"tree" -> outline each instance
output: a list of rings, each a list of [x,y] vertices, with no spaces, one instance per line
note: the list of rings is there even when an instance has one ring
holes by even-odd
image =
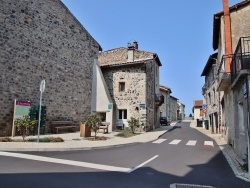
[[[128,120],[129,127],[131,128],[133,134],[134,134],[135,128],[140,126],[139,121],[139,120],[133,117],[131,117],[130,120]]]
[[[25,115],[21,118],[19,118],[15,120],[14,124],[16,125],[18,132],[22,135],[23,139],[24,142],[25,138],[29,133],[29,132],[34,130],[35,125],[37,125],[38,120],[30,120],[30,117],[27,115]]]
[[[190,112],[189,117],[192,117],[192,114]]]
[[[100,125],[101,125],[102,119],[102,117],[98,114],[94,113],[96,114],[93,114],[89,115],[87,119],[86,124],[91,130],[92,131],[95,133],[95,137],[94,137],[96,140],[96,136],[97,130],[98,130]]]

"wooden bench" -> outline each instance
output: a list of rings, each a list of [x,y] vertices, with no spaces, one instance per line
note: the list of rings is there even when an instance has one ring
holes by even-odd
[[[102,122],[100,127],[99,125],[99,129],[103,129],[104,131],[104,133],[108,133],[108,126],[111,124],[108,122],[103,122]]]
[[[51,121],[50,126],[52,134],[53,133],[54,133],[58,134],[59,130],[67,130],[74,131],[74,133],[77,129],[78,127],[79,129],[80,125],[79,123],[76,123],[72,121]]]

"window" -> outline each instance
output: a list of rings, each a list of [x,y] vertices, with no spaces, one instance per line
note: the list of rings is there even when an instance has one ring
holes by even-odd
[[[127,119],[127,110],[119,110],[119,119]]]
[[[119,92],[125,92],[125,82],[119,82]]]
[[[208,95],[208,103],[211,104],[211,97],[209,92]]]
[[[200,109],[200,116],[203,116],[204,114],[202,109]]]

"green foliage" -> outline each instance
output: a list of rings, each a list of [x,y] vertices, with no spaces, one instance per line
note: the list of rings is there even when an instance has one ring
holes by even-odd
[[[133,132],[132,132],[131,128],[127,128],[129,127],[126,128],[123,130],[118,134],[115,136],[127,138],[128,137],[134,136]]]
[[[25,139],[25,138],[29,133],[29,132],[34,130],[35,125],[37,125],[38,120],[30,120],[30,117],[28,115],[24,115],[26,116],[23,116],[23,118],[16,119],[15,122],[14,122],[17,128],[18,132],[22,135],[23,139],[24,141]]]
[[[93,114],[89,115],[87,119],[86,124],[91,130],[92,131],[95,133],[95,138],[96,140],[96,136],[97,130],[98,130],[100,125],[101,125],[102,119],[102,117],[98,114],[94,113],[96,114]]]
[[[133,135],[135,131],[135,128],[140,126],[139,121],[140,120],[133,117],[131,117],[130,120],[128,120],[129,127],[131,128]]]
[[[245,155],[245,158],[243,160],[243,165],[240,165],[243,170],[247,172],[248,172],[248,149]]]
[[[190,112],[189,117],[192,117],[192,114]]]

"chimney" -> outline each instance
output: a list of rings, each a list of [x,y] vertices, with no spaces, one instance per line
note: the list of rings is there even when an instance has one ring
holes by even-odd
[[[133,43],[134,49],[137,49],[138,51],[138,42],[134,41]]]
[[[232,54],[232,40],[231,35],[232,37],[231,30],[231,24],[230,13],[229,9],[228,0],[222,0],[223,2],[224,19],[224,29],[225,45],[225,55],[229,55]],[[231,58],[226,58],[226,72],[229,73],[230,71]]]

